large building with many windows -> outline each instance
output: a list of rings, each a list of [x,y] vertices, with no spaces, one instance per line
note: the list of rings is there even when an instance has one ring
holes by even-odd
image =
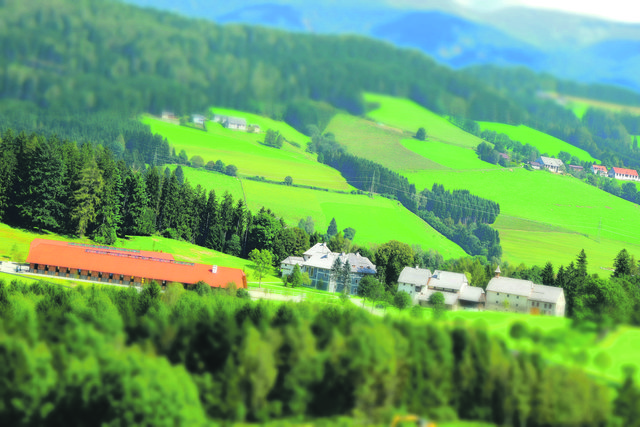
[[[246,275],[242,270],[212,265],[176,261],[172,255],[167,253],[128,249],[65,242],[42,239],[35,239],[31,244],[27,262],[32,272],[36,273],[116,284],[142,285],[155,281],[162,286],[174,282],[190,285],[203,282],[211,286],[225,288],[233,282],[237,288],[247,288]]]

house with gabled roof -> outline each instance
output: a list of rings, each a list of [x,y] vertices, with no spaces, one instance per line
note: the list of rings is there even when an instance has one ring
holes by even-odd
[[[604,176],[608,176],[608,171],[606,167],[606,166],[594,164],[592,166],[592,172],[597,175]]]
[[[342,292],[344,288],[345,284],[337,282],[330,272],[337,259],[343,266],[346,262],[350,267],[349,280],[348,278],[349,293],[353,295],[357,295],[360,280],[367,275],[376,275],[376,266],[366,257],[364,257],[358,253],[335,253],[330,250],[326,243],[318,243],[304,253],[302,257],[287,257],[281,264],[281,271],[282,275],[288,275],[292,273],[293,269],[296,264],[300,266],[301,271],[309,274],[310,282],[310,287],[325,290],[332,292]]]
[[[609,171],[608,177],[613,178],[620,180],[626,180],[637,181],[639,180],[639,176],[637,171],[632,169],[620,168],[616,167],[612,167]]]
[[[540,156],[536,161],[544,168],[554,173],[558,173],[561,172],[564,165],[562,160],[550,157]]]
[[[515,312],[533,314],[541,314],[555,316],[564,316],[566,303],[563,288],[534,284],[532,281],[505,277],[501,277],[499,267],[496,271],[496,277],[492,278],[486,289],[486,308],[489,310]]]
[[[433,274],[427,269],[405,267],[401,273],[398,282],[398,291],[405,291],[411,295],[414,304],[425,305],[429,305],[429,299],[434,293],[439,292],[443,294],[446,308],[456,311],[460,308],[469,308],[474,309],[483,308],[484,304],[484,291],[482,288],[470,286],[465,274],[438,270],[435,270]]]

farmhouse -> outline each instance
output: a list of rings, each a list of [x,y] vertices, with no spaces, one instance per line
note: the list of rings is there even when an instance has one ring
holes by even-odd
[[[198,114],[193,114],[192,117],[192,122],[197,125],[204,125],[205,119],[206,118],[202,115]]]
[[[639,180],[638,172],[636,170],[614,167],[612,167],[609,171],[608,177],[613,178],[620,180],[630,180],[635,181]]]
[[[541,164],[536,161],[531,161],[530,164],[531,167],[536,170],[540,170],[542,166]]]
[[[247,131],[247,123],[246,119],[237,117],[222,115],[214,114],[213,121],[222,124],[226,128],[234,130],[238,130]]]
[[[564,316],[565,312],[565,300],[564,293],[562,288],[548,286],[535,284],[529,280],[525,280],[501,277],[499,267],[496,271],[496,276],[489,283],[486,289],[486,307],[488,310],[550,315],[555,316]]]
[[[559,173],[564,165],[562,161],[563,160],[542,156],[540,156],[536,161],[543,167],[548,170],[554,173]]]
[[[465,274],[436,270],[433,274],[427,269],[405,267],[401,273],[398,282],[398,291],[405,291],[411,295],[414,304],[424,305],[428,305],[430,296],[437,292],[441,292],[444,297],[446,307],[451,310],[456,310],[460,308],[467,308],[476,309],[484,307],[484,292],[482,288],[470,286]]]
[[[172,282],[176,282],[191,286],[201,281],[212,287],[226,288],[228,284],[233,283],[239,288],[247,288],[246,273],[238,269],[176,261],[171,254],[74,243],[56,241],[41,239],[34,239],[31,244],[27,261],[32,272],[63,277],[70,277],[113,284],[136,285],[144,285],[154,280],[162,286]]]
[[[592,167],[592,172],[597,175],[606,176],[608,175],[608,172],[606,167],[602,165],[600,165],[594,164]]]
[[[177,118],[173,112],[165,110],[166,111],[162,111],[161,116],[162,119],[165,120],[173,120],[177,119]]]
[[[302,272],[308,273],[311,281],[310,286],[318,289],[327,290],[331,292],[342,292],[344,285],[343,283],[337,283],[335,277],[332,277],[331,270],[336,260],[339,260],[341,264],[349,263],[350,269],[348,284],[350,288],[349,293],[356,295],[359,282],[364,276],[376,274],[376,266],[366,257],[361,256],[359,253],[354,254],[336,253],[332,252],[325,243],[318,243],[304,253],[302,258],[298,257],[289,257],[281,262],[281,272],[283,276],[291,274],[295,265],[299,265]]]

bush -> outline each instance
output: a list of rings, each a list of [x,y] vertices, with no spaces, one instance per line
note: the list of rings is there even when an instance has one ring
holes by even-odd
[[[519,340],[528,336],[528,329],[527,325],[523,322],[521,321],[517,321],[511,326],[510,331],[510,336],[514,339]]]
[[[247,289],[241,288],[236,291],[236,297],[243,299],[250,300],[251,298],[249,293]]]
[[[394,306],[401,310],[402,310],[410,306],[412,301],[410,296],[407,292],[403,291],[398,291],[393,298],[393,302]]]

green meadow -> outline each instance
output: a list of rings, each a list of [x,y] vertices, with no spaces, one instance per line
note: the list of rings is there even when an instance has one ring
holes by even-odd
[[[584,161],[591,161],[596,162],[597,160],[591,156],[588,152],[559,139],[544,133],[523,125],[515,126],[506,124],[491,122],[478,122],[482,130],[488,130],[506,134],[510,139],[519,141],[523,144],[527,143],[537,148],[540,153],[547,153],[553,156],[557,156],[560,151],[564,151]]]
[[[243,187],[249,208],[255,213],[262,207],[268,208],[291,225],[297,225],[300,219],[310,216],[315,220],[317,232],[325,232],[331,219],[335,217],[339,230],[349,227],[356,229],[355,242],[362,244],[379,244],[392,240],[398,240],[410,244],[420,244],[424,248],[435,248],[446,257],[459,257],[465,255],[461,248],[438,233],[426,223],[395,201],[379,196],[371,198],[366,195],[347,194],[293,187],[244,179],[235,182],[225,175],[200,169],[183,167],[186,179],[194,185],[200,184],[207,190],[214,189],[220,194],[228,190],[236,199],[241,196]]]
[[[442,166],[440,169],[445,168],[459,170],[471,169],[490,170],[496,169],[501,167],[480,160],[475,150],[471,148],[462,147],[432,140],[421,141],[414,139],[406,139],[402,141],[404,147],[412,151],[412,153],[417,154],[422,158],[428,159]],[[407,167],[403,169],[411,169]]]
[[[303,152],[306,142],[295,130],[290,129],[287,135],[300,141],[301,148],[295,147],[285,142],[281,150],[263,145],[257,141],[264,139],[264,134],[256,134],[226,129],[219,124],[212,122],[207,122],[207,131],[172,124],[145,115],[141,120],[150,126],[152,131],[166,137],[172,147],[179,151],[184,149],[190,158],[196,155],[202,156],[205,162],[221,160],[226,164],[233,164],[238,167],[238,173],[247,176],[263,176],[268,179],[282,181],[287,176],[291,176],[295,182],[307,185],[342,190],[347,190],[351,188],[343,177],[336,170],[317,162],[312,154]]]
[[[481,143],[481,139],[464,131],[451,123],[446,119],[410,100],[371,93],[364,93],[365,102],[379,104],[378,108],[368,112],[367,116],[380,123],[406,131],[413,135],[421,127],[425,127],[428,138],[461,146],[474,148]]]
[[[325,131],[334,134],[338,142],[346,147],[351,154],[379,163],[386,167],[394,170],[401,169],[437,169],[443,167],[424,157],[416,156],[410,149],[406,148],[403,142],[409,135],[405,132],[365,119],[345,114],[338,114],[332,118]]]
[[[572,262],[580,249],[584,247],[590,260],[590,271],[605,273],[600,267],[611,267],[613,258],[624,247],[637,257],[640,253],[640,226],[637,221],[640,207],[604,192],[572,177],[552,174],[545,171],[528,171],[521,168],[501,169],[474,171],[404,171],[410,182],[415,183],[418,190],[431,187],[433,183],[443,184],[447,189],[468,189],[471,193],[499,202],[502,211],[495,225],[501,233],[504,259],[512,263],[539,264],[551,261],[556,265]]]

